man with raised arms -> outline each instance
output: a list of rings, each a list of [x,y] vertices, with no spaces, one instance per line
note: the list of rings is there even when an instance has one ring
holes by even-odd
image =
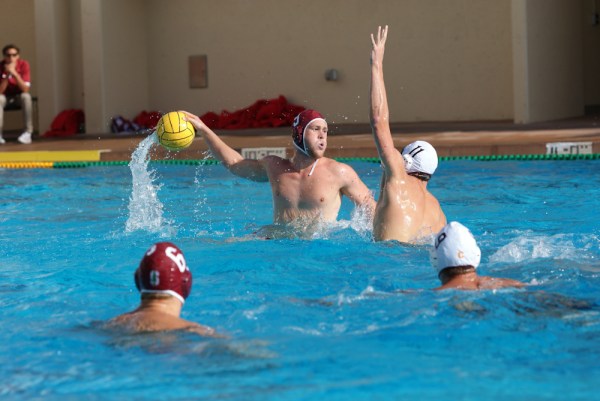
[[[183,254],[177,246],[169,242],[160,242],[151,246],[145,254],[134,274],[134,280],[141,296],[141,302],[137,309],[114,318],[107,322],[106,328],[120,328],[126,331],[135,333],[180,330],[194,333],[208,337],[220,337],[212,328],[188,321],[180,318],[181,308],[191,291],[192,281],[192,274],[188,267]]]
[[[384,171],[381,182],[380,193],[374,215],[373,235],[376,241],[394,240],[406,243],[421,243],[445,226],[446,218],[438,201],[427,189],[427,184],[438,165],[437,153],[431,145],[424,141],[417,141],[406,146],[401,153],[394,146],[389,123],[389,111],[383,73],[383,60],[388,30],[387,26],[383,28],[379,27],[376,35],[371,34],[372,45],[371,58],[370,116],[374,138]]]
[[[188,119],[201,133],[211,152],[228,170],[239,177],[258,182],[269,182],[272,190],[273,208],[273,222],[277,225],[290,225],[299,229],[323,222],[334,222],[337,218],[343,195],[347,196],[356,206],[363,207],[371,217],[375,204],[372,193],[349,165],[324,157],[327,144],[328,125],[321,114],[313,110],[304,110],[295,118],[292,130],[293,143],[295,148],[293,156],[289,159],[271,155],[258,160],[244,159],[241,154],[222,141],[198,116],[185,112]]]

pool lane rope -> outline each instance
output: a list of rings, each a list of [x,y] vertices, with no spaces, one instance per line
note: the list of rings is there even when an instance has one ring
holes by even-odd
[[[44,168],[49,169],[55,167],[56,162],[0,162],[0,168],[11,169]]]
[[[595,160],[600,159],[600,153],[592,154],[566,154],[562,155],[552,154],[534,154],[512,155],[495,155],[473,156],[447,156],[439,157],[440,161],[470,160],[479,161],[505,161],[570,160]],[[65,161],[63,162],[0,162],[0,168],[13,169],[42,168],[56,168],[60,169],[71,168],[78,168],[102,166],[124,166],[129,164],[129,161]],[[197,166],[204,165],[213,165],[220,164],[219,160],[210,159],[168,159],[166,160],[153,160],[149,162],[152,164],[179,165]],[[380,159],[375,157],[342,157],[334,159],[343,162],[363,162],[380,163]]]

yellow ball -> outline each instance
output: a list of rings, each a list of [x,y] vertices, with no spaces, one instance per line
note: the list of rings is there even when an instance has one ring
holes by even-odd
[[[195,129],[193,125],[185,119],[184,113],[175,111],[164,114],[157,124],[156,133],[160,144],[169,150],[174,151],[178,151],[187,148],[192,143],[195,136]]]

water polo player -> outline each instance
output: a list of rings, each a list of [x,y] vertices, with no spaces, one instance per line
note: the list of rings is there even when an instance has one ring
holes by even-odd
[[[417,141],[405,147],[402,154],[395,149],[389,123],[389,111],[383,73],[383,62],[387,32],[387,26],[383,28],[379,27],[376,37],[372,34],[370,107],[370,118],[375,141],[384,170],[381,182],[380,194],[375,211],[373,233],[375,241],[394,240],[406,243],[419,243],[425,241],[446,224],[446,218],[437,199],[427,189],[427,185],[438,164],[437,154],[433,146],[424,141]]]
[[[523,287],[525,283],[510,279],[479,276],[476,271],[480,263],[481,257],[481,252],[471,232],[463,225],[457,222],[449,222],[435,237],[434,249],[431,250],[431,262],[442,284],[437,290],[450,289],[476,290],[483,289],[495,289],[507,287]]]
[[[324,157],[327,145],[328,124],[319,112],[312,110],[305,110],[296,117],[292,129],[294,153],[290,160],[271,155],[258,160],[244,159],[239,153],[224,142],[194,114],[186,113],[189,120],[203,136],[213,156],[219,160],[233,174],[246,179],[259,182],[270,182],[273,202],[273,221],[276,225],[302,222],[305,227],[314,222],[332,222],[336,220],[341,206],[342,195],[346,196],[357,206],[362,206],[371,214],[375,204],[371,192],[349,165]]]
[[[160,242],[151,246],[145,254],[134,274],[134,281],[141,295],[141,302],[137,309],[114,318],[107,323],[108,327],[120,327],[133,332],[150,332],[176,330],[190,331],[205,336],[217,336],[212,328],[200,325],[180,318],[181,309],[191,291],[192,283],[192,276],[182,252],[177,246],[169,242]]]

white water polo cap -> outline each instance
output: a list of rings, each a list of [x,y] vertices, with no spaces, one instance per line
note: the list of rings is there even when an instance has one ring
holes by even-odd
[[[447,224],[435,237],[434,249],[432,250],[431,261],[433,266],[439,274],[444,269],[449,267],[466,266],[472,266],[476,268],[479,266],[481,258],[481,251],[477,244],[475,239],[469,229],[460,223],[454,221]]]
[[[418,140],[408,145],[402,150],[402,155],[405,161],[405,166],[407,173],[424,173],[430,176],[434,173],[438,166],[438,158],[437,153],[433,146],[427,142]]]

